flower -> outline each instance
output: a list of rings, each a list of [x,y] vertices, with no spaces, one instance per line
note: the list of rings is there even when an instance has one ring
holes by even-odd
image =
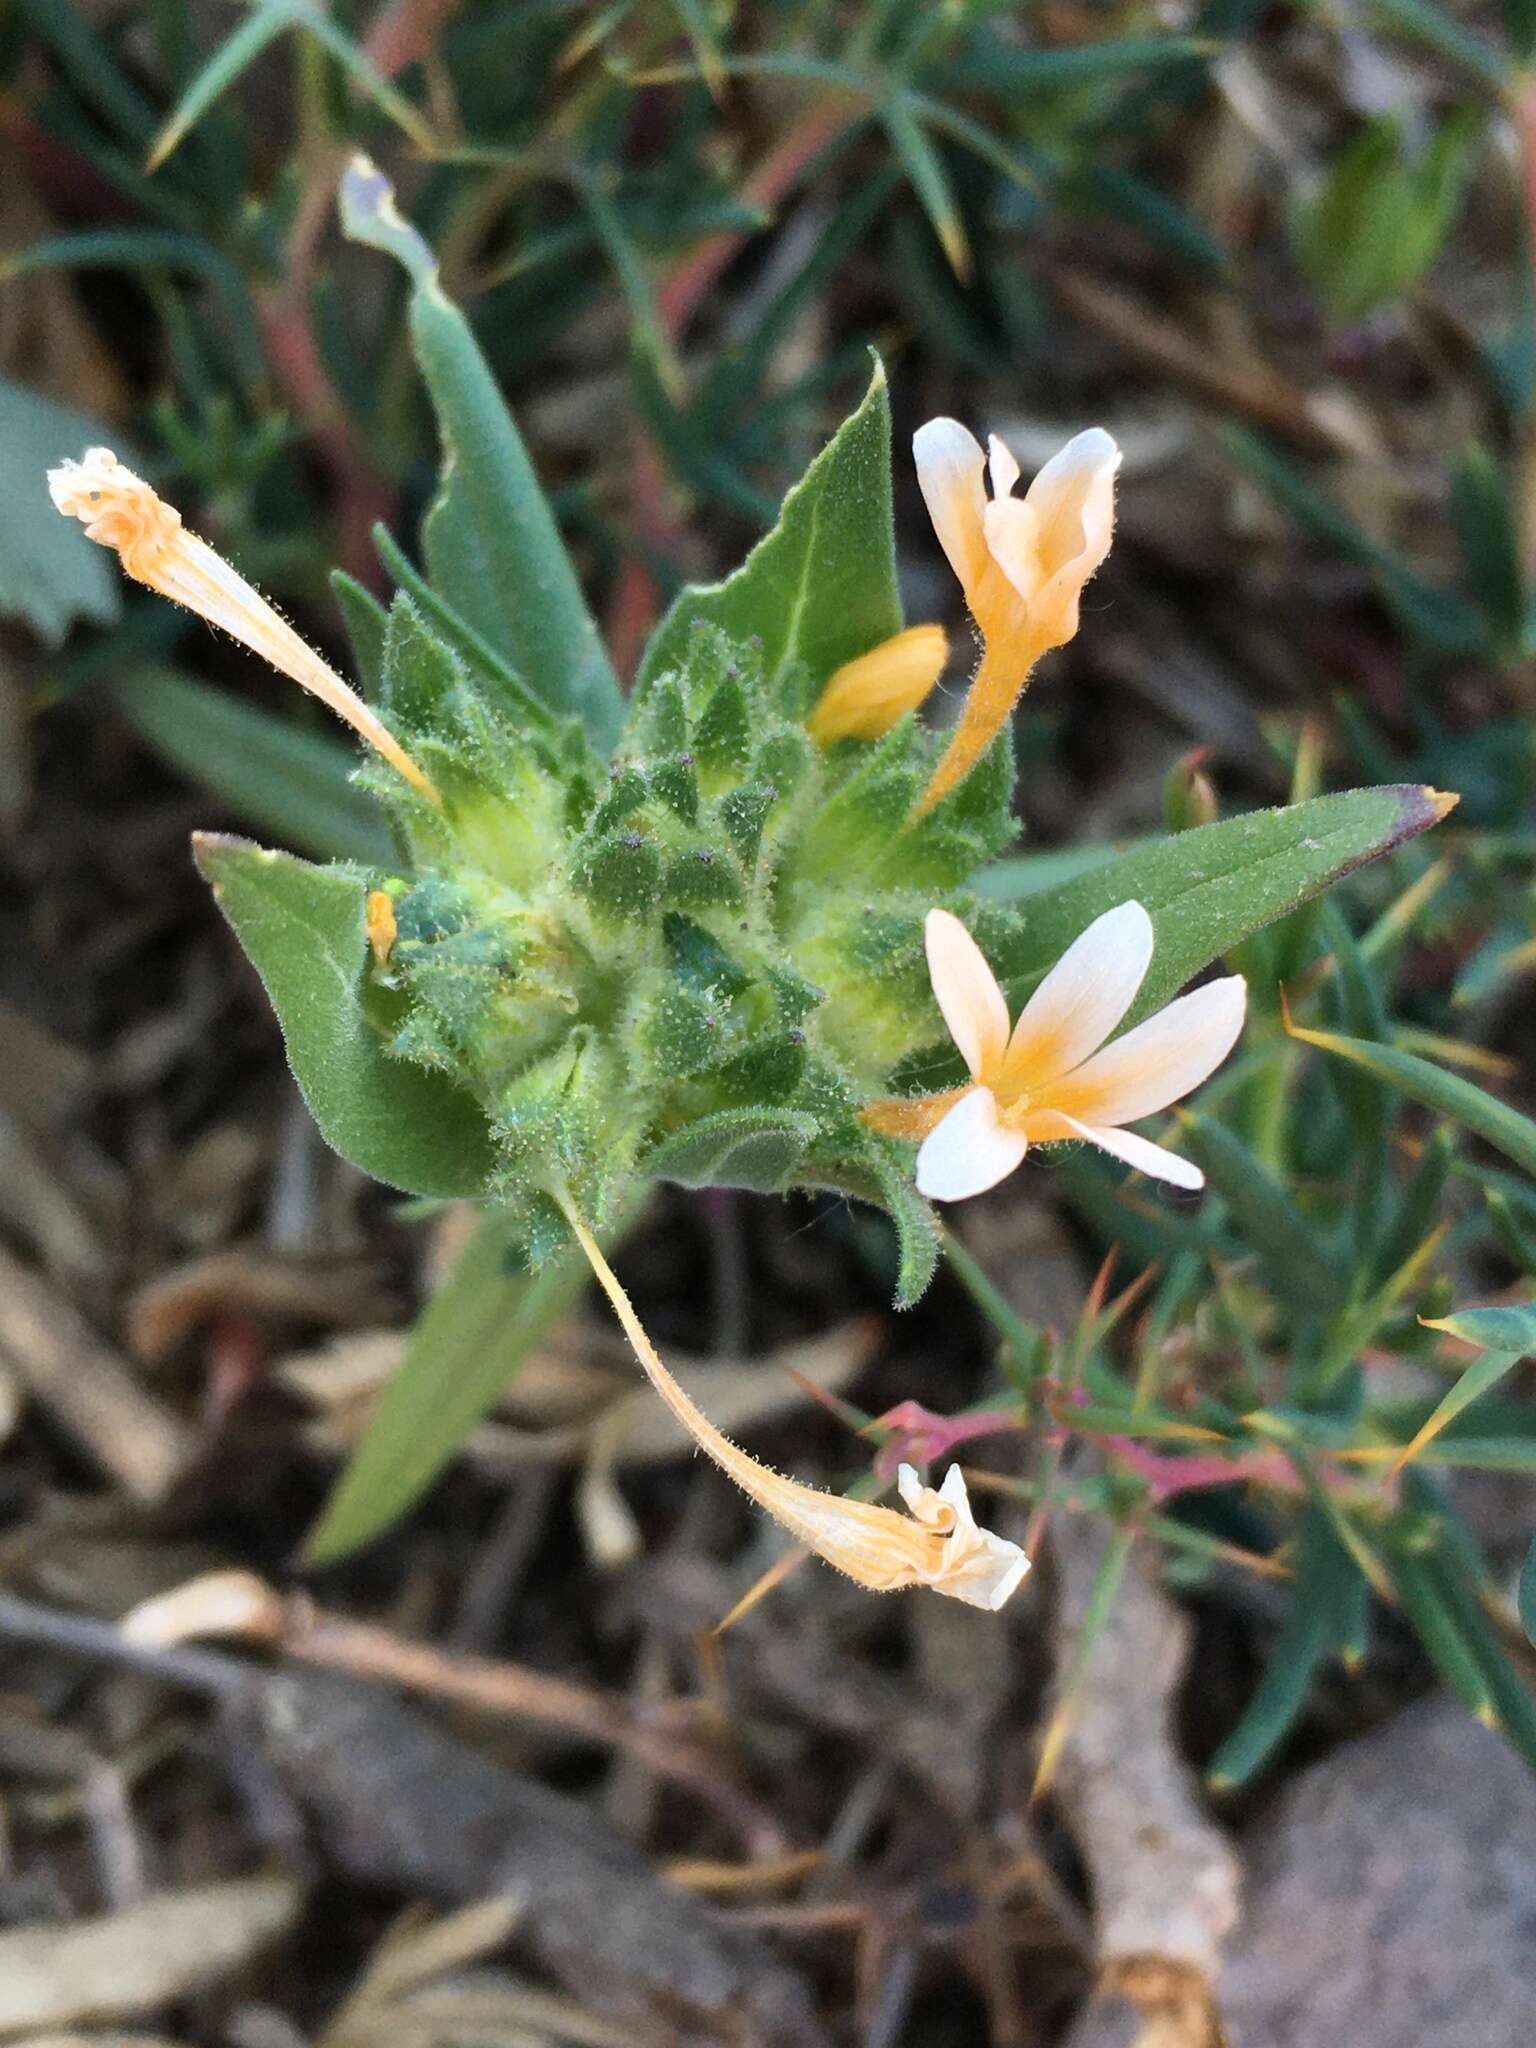
[[[938,1490],[923,1485],[912,1465],[901,1465],[896,1482],[908,1516],[878,1504],[835,1495],[786,1478],[756,1460],[716,1429],[684,1392],[657,1353],[627,1295],[569,1196],[556,1190],[557,1200],[653,1387],[703,1451],[803,1546],[871,1591],[892,1591],[919,1585],[993,1612],[1010,1598],[1031,1566],[1019,1545],[978,1527],[972,1514],[963,1472],[953,1464]]]
[[[957,1200],[984,1192],[1020,1165],[1031,1143],[1085,1140],[1151,1176],[1191,1190],[1203,1186],[1203,1175],[1191,1162],[1122,1127],[1168,1107],[1205,1081],[1233,1048],[1245,1018],[1246,984],[1240,975],[1213,981],[1168,1005],[1112,1043],[1104,1044],[1129,1009],[1150,965],[1154,942],[1152,920],[1134,900],[1103,913],[1077,938],[1033,993],[1011,1033],[1004,993],[971,935],[958,919],[940,908],[929,911],[925,931],[930,977],[939,1007],[973,1078],[970,1086],[937,1095],[869,1104],[864,1120],[891,1135],[922,1138],[916,1177],[920,1191],[937,1200]]]
[[[953,419],[939,417],[920,428],[913,443],[919,485],[939,540],[955,572],[983,642],[983,655],[955,732],[916,811],[920,816],[963,779],[1002,729],[1038,658],[1076,635],[1082,589],[1109,552],[1114,518],[1114,480],[1122,457],[1111,435],[1098,427],[1080,433],[1041,469],[1022,500],[1011,494],[1021,472],[1000,438],[991,436],[987,457],[970,431]],[[989,502],[983,478],[989,470],[993,496]]]
[[[944,667],[948,653],[947,637],[940,626],[927,624],[908,628],[836,670],[806,722],[811,737],[822,747],[847,738],[870,740],[882,737],[926,698]]]
[[[57,511],[81,521],[89,538],[118,552],[125,573],[224,630],[323,701],[416,788],[435,803],[439,793],[380,720],[279,615],[270,604],[205,542],[184,527],[180,514],[106,448],[92,448],[79,462],[68,461],[48,472],[49,493]]]

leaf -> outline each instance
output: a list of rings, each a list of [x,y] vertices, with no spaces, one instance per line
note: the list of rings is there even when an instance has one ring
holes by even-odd
[[[1262,1678],[1238,1724],[1212,1759],[1207,1774],[1212,1789],[1229,1790],[1245,1784],[1274,1752],[1304,1709],[1314,1675],[1332,1646],[1335,1622],[1340,1613],[1344,1595],[1360,1578],[1323,1517],[1313,1509],[1304,1520],[1290,1608],[1276,1636]]]
[[[1437,1672],[1465,1708],[1487,1724],[1495,1718],[1490,1688],[1453,1610],[1448,1607],[1420,1557],[1401,1544],[1388,1550],[1389,1566],[1397,1597]]]
[[[1536,1647],[1536,1538],[1533,1538],[1525,1558],[1518,1582],[1517,1603],[1521,1625],[1529,1641]]]
[[[1464,1341],[1489,1350],[1509,1351],[1519,1358],[1536,1352],[1536,1303],[1498,1306],[1476,1307],[1454,1311],[1440,1319],[1421,1318],[1426,1327],[1444,1331]]]
[[[585,1259],[574,1245],[532,1274],[516,1269],[513,1227],[505,1213],[491,1209],[482,1218],[449,1275],[431,1299],[411,1333],[400,1369],[385,1391],[370,1424],[304,1544],[304,1557],[311,1566],[332,1562],[377,1537],[413,1505],[442,1472],[469,1433],[494,1405],[536,1344],[567,1309],[590,1276]]]
[[[193,838],[197,864],[259,974],[277,1013],[290,1065],[323,1136],[332,1147],[372,1177],[413,1193],[443,1197],[482,1194],[495,1163],[485,1118],[473,1100],[443,1077],[387,1056],[381,1033],[364,1005],[365,932],[363,879],[343,869],[321,867],[223,835],[199,834]]]
[[[49,504],[45,470],[107,438],[107,430],[92,415],[56,403],[0,377],[0,615],[21,618],[49,645],[57,647],[77,619],[100,625],[114,625],[121,613],[121,580],[107,551],[87,539],[76,522],[58,517]]]
[[[1443,817],[1455,799],[1416,785],[1389,785],[1311,799],[1304,803],[1251,813],[1150,843],[1049,893],[1033,896],[1022,934],[999,951],[995,964],[1016,1004],[1098,914],[1128,900],[1140,900],[1152,918],[1156,938],[1151,968],[1127,1020],[1131,1022],[1161,1006],[1189,979],[1254,931],[1298,907],[1344,875],[1395,848]]]
[[[344,570],[333,569],[330,576],[331,587],[340,607],[347,627],[354,663],[368,698],[376,699],[381,688],[383,651],[388,616],[377,598]]]
[[[0,282],[43,269],[102,268],[151,273],[165,271],[195,275],[220,295],[227,318],[229,341],[250,384],[259,384],[265,373],[264,349],[254,304],[244,274],[228,255],[198,235],[170,229],[126,228],[59,233],[0,258]]]
[[[385,818],[373,799],[351,781],[357,758],[350,747],[243,702],[165,667],[145,667],[133,671],[112,689],[115,702],[137,730],[173,765],[211,790],[250,823],[318,857],[388,865],[395,859],[394,843]]]
[[[958,279],[968,281],[973,270],[972,258],[964,223],[942,158],[915,115],[909,98],[898,90],[883,103],[879,114],[888,136],[951,267]]]
[[[1520,651],[1527,609],[1519,542],[1508,489],[1492,456],[1484,445],[1475,441],[1467,448],[1452,481],[1451,512],[1470,583],[1502,646],[1512,653]]]
[[[595,746],[607,754],[617,736],[624,711],[619,687],[528,453],[464,314],[443,295],[430,249],[396,211],[390,183],[364,158],[357,157],[343,177],[340,203],[347,236],[393,255],[413,277],[409,315],[413,346],[436,411],[444,455],[439,494],[426,528],[431,572],[449,605],[459,610],[554,713],[580,715]]]
[[[743,1108],[721,1111],[690,1123],[655,1146],[642,1162],[645,1173],[690,1187],[727,1186],[771,1193],[781,1192],[792,1179],[802,1156],[817,1135],[817,1120],[810,1114],[786,1109],[760,1110]]]
[[[1245,1241],[1258,1253],[1277,1292],[1305,1313],[1325,1314],[1341,1304],[1346,1280],[1333,1251],[1297,1204],[1291,1191],[1280,1182],[1225,1123],[1194,1112],[1185,1112],[1178,1117],[1186,1148],[1224,1200]]]
[[[363,93],[421,149],[430,153],[437,143],[429,123],[377,68],[365,52],[310,0],[261,0],[252,13],[207,60],[187,86],[156,138],[144,166],[151,172],[164,162],[200,119],[281,33],[291,28],[303,29],[337,61]]]
[[[865,397],[784,500],[778,522],[733,575],[715,586],[687,586],[676,598],[654,634],[640,668],[637,690],[686,662],[688,639],[696,621],[707,621],[740,642],[755,636],[762,641],[764,672],[770,687],[782,684],[793,664],[803,664],[818,687],[842,664],[899,632],[903,618],[896,578],[890,466],[890,412],[884,371],[878,364]]]
[[[1441,1318],[1419,1318],[1425,1327],[1436,1329],[1483,1348],[1484,1356],[1469,1363],[1414,1435],[1388,1467],[1384,1477],[1391,1479],[1472,1403],[1491,1390],[1520,1361],[1536,1350],[1536,1304],[1465,1309]]]
[[[1084,41],[1056,48],[1020,48],[988,29],[977,32],[951,65],[948,74],[953,83],[1001,98],[1032,96],[1055,89],[1119,83],[1146,71],[1214,54],[1217,45],[1192,37],[1173,34]]]
[[[1520,1165],[1528,1173],[1536,1174],[1536,1123],[1474,1084],[1421,1057],[1389,1045],[1301,1027],[1287,1016],[1285,1025],[1291,1037],[1351,1061],[1419,1103],[1464,1125]]]
[[[1400,123],[1390,116],[1371,122],[1339,156],[1322,187],[1297,218],[1295,236],[1297,257],[1336,318],[1357,321],[1410,289],[1434,259],[1450,230],[1464,188],[1477,123],[1464,114],[1447,120],[1415,162],[1405,155]]]

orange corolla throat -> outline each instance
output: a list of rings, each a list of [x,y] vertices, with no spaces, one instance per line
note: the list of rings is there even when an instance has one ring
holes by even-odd
[[[425,798],[440,803],[437,790],[379,718],[241,575],[204,540],[186,529],[180,514],[106,448],[91,448],[79,462],[67,461],[47,473],[51,500],[58,511],[83,523],[88,538],[117,552],[127,574],[223,630],[323,701]]]

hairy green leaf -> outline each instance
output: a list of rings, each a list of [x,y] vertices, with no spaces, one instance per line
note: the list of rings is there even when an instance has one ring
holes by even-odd
[[[1022,933],[993,962],[1015,1000],[1028,992],[1085,927],[1100,913],[1130,899],[1140,901],[1152,917],[1157,940],[1151,966],[1129,1021],[1164,1004],[1185,982],[1257,929],[1297,908],[1335,881],[1433,825],[1448,809],[1447,799],[1418,785],[1389,785],[1326,796],[1197,828],[1133,851],[1056,889],[1032,897]]]
[[[202,833],[193,840],[198,866],[259,974],[277,1013],[290,1065],[322,1134],[333,1148],[374,1178],[413,1193],[440,1196],[480,1195],[490,1178],[494,1154],[485,1120],[474,1100],[445,1078],[386,1055],[382,1025],[365,1001],[365,882],[343,869],[320,867],[239,839]]]
[[[863,402],[841,426],[785,500],[778,522],[735,574],[714,586],[690,586],[681,591],[657,629],[642,661],[637,687],[643,689],[663,673],[684,665],[689,634],[700,620],[720,628],[736,641],[761,640],[768,683],[779,686],[795,664],[803,664],[814,686],[822,685],[836,668],[901,630],[902,614],[896,579],[890,467],[890,412],[884,371],[878,365]]]

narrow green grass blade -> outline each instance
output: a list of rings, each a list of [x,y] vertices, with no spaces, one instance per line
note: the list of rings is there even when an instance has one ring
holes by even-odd
[[[385,818],[371,796],[351,783],[358,756],[347,744],[311,732],[165,667],[138,668],[113,687],[113,697],[125,716],[167,761],[213,792],[251,825],[314,857],[387,865],[395,859],[394,843]]]

